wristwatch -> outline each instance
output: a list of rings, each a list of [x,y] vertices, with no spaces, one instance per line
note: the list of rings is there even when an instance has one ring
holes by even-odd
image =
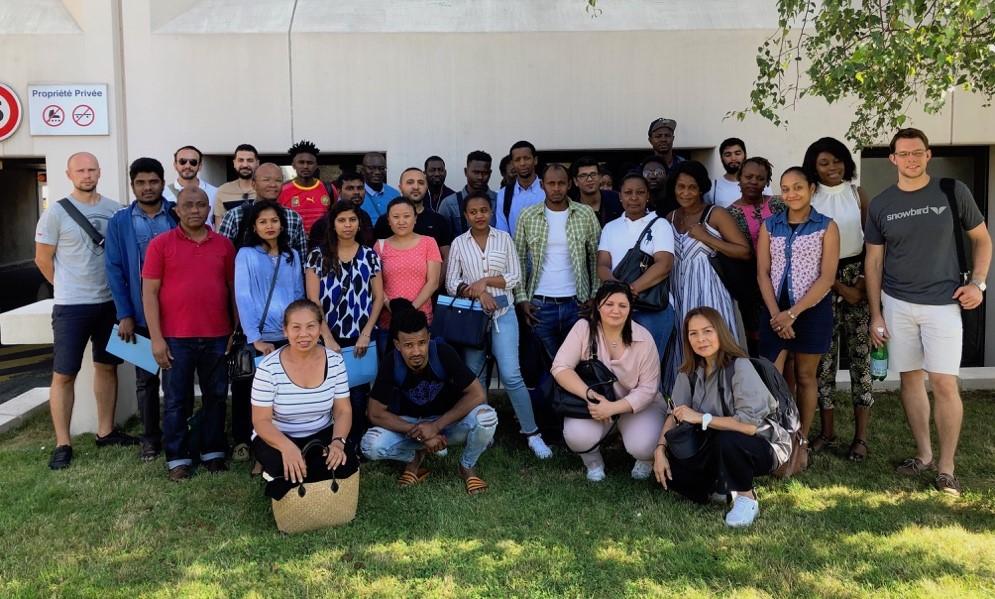
[[[969,283],[977,287],[980,291],[985,292],[987,288],[985,281],[980,279],[972,279]]]
[[[707,430],[707,429],[711,422],[713,418],[712,414],[708,413],[704,413],[702,417],[701,427],[703,431]]]

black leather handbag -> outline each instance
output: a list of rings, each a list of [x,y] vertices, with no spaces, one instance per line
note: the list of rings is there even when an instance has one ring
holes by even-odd
[[[457,299],[454,297],[449,303],[445,303],[440,299],[435,306],[431,330],[433,337],[439,337],[443,339],[449,344],[458,347],[476,349],[486,349],[489,339],[490,326],[492,320],[491,316],[482,310],[472,308],[477,301],[472,299],[470,308],[459,307],[454,305]]]
[[[674,458],[680,460],[688,460],[709,449],[715,430],[702,430],[701,425],[687,422],[681,422],[665,434],[667,444],[666,451]],[[718,372],[718,391],[722,407],[722,416],[726,415],[724,382],[725,372]],[[690,393],[693,401],[694,391],[694,379],[691,379]]]
[[[641,244],[646,237],[651,234],[651,227],[660,217],[656,217],[644,228],[633,247],[629,249],[612,273],[615,278],[630,285],[643,275],[654,262],[654,256],[642,251]],[[633,307],[638,310],[655,312],[665,310],[669,304],[669,277],[656,285],[643,291],[636,297]]]
[[[242,330],[236,330],[233,336],[231,349],[226,357],[229,380],[234,381],[248,380],[254,378],[256,352],[254,347],[247,342],[247,338]],[[258,328],[260,336],[264,328],[265,319],[269,309],[283,256],[279,254],[277,259],[264,307],[261,313]]]
[[[575,372],[588,387],[585,399],[565,391],[558,383],[554,385],[552,404],[554,412],[562,417],[592,419],[588,407],[589,402],[599,402],[590,394],[594,392],[599,393],[609,401],[615,402],[617,398],[614,389],[614,385],[618,380],[615,374],[598,359],[595,328],[591,327],[589,335],[590,358],[580,361],[575,368]]]

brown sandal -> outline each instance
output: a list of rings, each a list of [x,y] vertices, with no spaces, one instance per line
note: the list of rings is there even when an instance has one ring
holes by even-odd
[[[827,437],[820,433],[820,434],[810,441],[809,445],[811,453],[819,453],[826,449],[835,445],[837,438],[835,435]]]
[[[464,479],[466,492],[470,495],[473,496],[483,492],[488,488],[488,484],[479,477],[471,475]]]
[[[869,447],[863,439],[854,439],[850,446],[848,454],[848,459],[855,462],[859,463],[864,461],[869,453]],[[863,453],[858,452],[858,447],[863,447]]]
[[[397,480],[398,487],[408,487],[416,485],[422,482],[426,479],[430,472],[428,469],[421,468],[416,472],[408,470],[404,470]]]

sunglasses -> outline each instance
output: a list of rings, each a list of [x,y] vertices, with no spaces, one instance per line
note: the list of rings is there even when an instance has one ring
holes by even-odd
[[[199,164],[199,159],[194,159],[180,158],[176,160],[179,165],[184,166],[188,164],[195,167]]]

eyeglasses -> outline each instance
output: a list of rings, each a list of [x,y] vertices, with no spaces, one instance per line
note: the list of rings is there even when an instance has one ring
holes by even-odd
[[[665,175],[666,171],[663,169],[647,169],[643,171],[643,177],[658,176]]]
[[[194,159],[180,158],[176,160],[179,165],[184,166],[188,164],[195,167],[199,164],[199,159]]]
[[[914,151],[909,151],[897,152],[893,154],[900,159],[906,159],[910,157],[918,158],[922,158],[926,155],[926,150],[918,150]]]
[[[576,178],[583,180],[593,180],[599,178],[599,173],[577,173]]]

